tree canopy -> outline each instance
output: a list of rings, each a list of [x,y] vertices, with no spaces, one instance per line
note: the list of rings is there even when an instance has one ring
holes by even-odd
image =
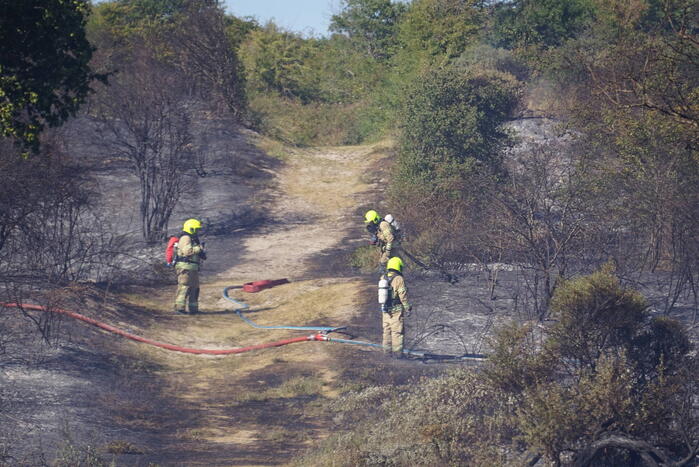
[[[44,127],[59,125],[76,112],[89,93],[90,83],[96,76],[90,69],[89,64],[94,49],[86,39],[84,27],[91,3],[85,0],[1,0],[0,5],[0,43],[4,44],[0,51],[0,130],[3,136],[12,138],[33,149],[38,147],[38,136]]]
[[[387,0],[345,0],[342,11],[331,18],[330,31],[346,34],[357,48],[364,51],[368,56],[378,60],[386,59],[393,55],[397,46],[396,29],[402,15],[407,9],[405,5]]]

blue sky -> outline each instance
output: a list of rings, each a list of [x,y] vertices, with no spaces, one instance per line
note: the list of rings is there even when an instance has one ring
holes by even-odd
[[[341,0],[225,0],[226,11],[236,16],[253,16],[262,24],[270,20],[286,29],[310,35],[326,35],[331,16],[340,10]]]

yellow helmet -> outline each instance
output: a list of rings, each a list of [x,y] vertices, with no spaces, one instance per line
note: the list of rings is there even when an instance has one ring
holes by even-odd
[[[370,223],[378,223],[380,219],[380,217],[376,211],[374,210],[370,210],[366,212],[365,217],[365,223],[369,224]]]
[[[192,218],[185,221],[183,227],[183,231],[193,235],[198,233],[202,226],[200,221]]]
[[[395,270],[399,272],[402,272],[403,264],[403,260],[399,257],[391,257],[388,261],[386,268]]]

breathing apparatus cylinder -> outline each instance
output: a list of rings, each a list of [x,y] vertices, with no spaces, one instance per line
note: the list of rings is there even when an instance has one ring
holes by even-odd
[[[388,312],[389,298],[389,283],[388,279],[384,276],[379,279],[378,286],[378,302],[381,306],[382,312]]]

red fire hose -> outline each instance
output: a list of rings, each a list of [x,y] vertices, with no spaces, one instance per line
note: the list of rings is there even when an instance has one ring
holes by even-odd
[[[237,354],[260,349],[282,346],[293,343],[309,341],[321,341],[325,340],[325,336],[318,334],[271,342],[244,347],[240,348],[215,350],[211,349],[198,349],[183,347],[151,340],[125,331],[105,323],[96,320],[75,312],[58,308],[49,308],[42,306],[28,304],[8,303],[0,303],[1,307],[18,308],[62,314],[87,323],[107,331],[135,341],[144,343],[161,348],[174,351],[193,354],[224,355]]]

